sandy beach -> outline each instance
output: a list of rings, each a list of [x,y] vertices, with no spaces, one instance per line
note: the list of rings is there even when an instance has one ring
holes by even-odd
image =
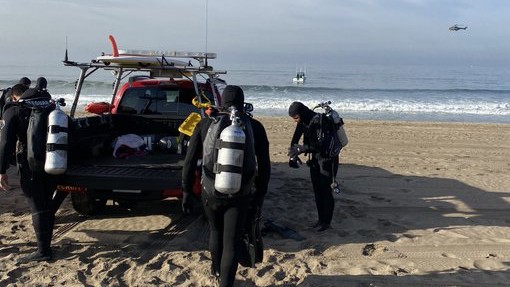
[[[265,250],[264,261],[255,268],[239,268],[236,279],[237,286],[509,286],[510,275],[510,125],[488,124],[361,121],[346,120],[345,127],[350,143],[342,152],[338,180],[341,185],[341,193],[337,195],[332,229],[317,234],[310,226],[317,218],[308,169],[305,164],[298,169],[288,168],[286,152],[295,125],[289,117],[259,117],[265,126],[271,143],[272,176],[263,211],[263,221],[270,220],[295,230],[302,240],[287,239],[269,230],[264,237]],[[35,240],[28,207],[16,181],[16,171],[12,167],[9,172],[14,189],[0,193],[0,286],[215,286],[215,282],[209,274],[210,263],[207,242],[208,227],[202,216],[181,217],[179,200],[142,203],[130,212],[111,205],[102,215],[88,218],[75,214],[68,197],[57,215],[53,245],[56,258],[52,262],[17,264],[16,260],[35,249]]]

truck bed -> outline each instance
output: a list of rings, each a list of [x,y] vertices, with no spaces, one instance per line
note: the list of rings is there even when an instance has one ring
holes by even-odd
[[[181,183],[181,177],[184,155],[155,153],[142,156],[136,156],[125,159],[121,159],[106,156],[99,158],[95,158],[88,160],[82,160],[78,163],[73,164],[69,166],[66,173],[61,180],[61,184],[70,184],[94,189],[159,190],[173,188],[179,188]]]

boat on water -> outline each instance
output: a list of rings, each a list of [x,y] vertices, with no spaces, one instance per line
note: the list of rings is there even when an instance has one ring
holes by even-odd
[[[293,79],[293,83],[301,84],[305,83],[306,79],[306,70],[301,70],[300,68],[300,70],[296,72],[296,76]]]

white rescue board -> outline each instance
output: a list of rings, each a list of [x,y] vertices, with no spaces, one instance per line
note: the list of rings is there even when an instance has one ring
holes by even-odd
[[[107,55],[103,56],[100,56],[95,59],[104,63],[114,63],[130,65],[151,66],[157,65],[158,66],[174,66],[185,67],[189,65],[189,63],[184,61],[178,60],[172,58],[168,58],[163,56],[155,57],[157,56],[142,56],[120,55],[118,56]]]

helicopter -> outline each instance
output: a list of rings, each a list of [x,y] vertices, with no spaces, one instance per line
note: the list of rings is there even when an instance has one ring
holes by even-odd
[[[449,27],[450,32],[451,31],[466,30],[467,28],[467,26],[455,24],[454,26]]]

